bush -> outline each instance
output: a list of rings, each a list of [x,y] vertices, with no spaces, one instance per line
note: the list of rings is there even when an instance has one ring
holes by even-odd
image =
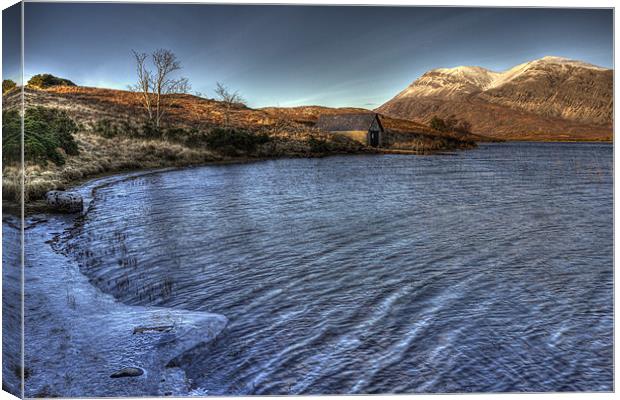
[[[437,116],[433,116],[429,124],[431,128],[436,130],[439,131],[445,131],[446,127],[445,123],[442,119]]]
[[[471,133],[471,125],[468,121],[464,120],[462,120],[457,123],[455,127],[455,131],[460,133],[463,134],[467,134]]]
[[[129,121],[117,121],[103,118],[96,121],[92,127],[92,131],[106,138],[112,138],[120,136],[136,138],[158,138],[162,135],[156,130],[152,124],[146,123],[141,127]]]
[[[326,153],[330,151],[330,147],[324,139],[318,139],[313,136],[312,136],[308,139],[308,143],[310,148],[310,152],[313,153],[319,154]]]
[[[21,119],[18,110],[11,110],[7,111],[3,111],[2,134],[2,153],[3,161],[6,165],[8,161],[21,161]]]
[[[269,141],[269,137],[265,134],[256,134],[243,130],[239,130],[232,128],[215,128],[205,135],[204,141],[209,147],[229,155],[235,155],[240,152],[249,153],[254,152],[257,146],[265,143]]]
[[[200,132],[194,128],[190,129],[186,129],[179,127],[172,127],[162,131],[162,137],[167,140],[186,144],[191,145],[196,145],[201,143],[192,140],[200,136]]]
[[[430,127],[436,130],[444,132],[457,132],[462,134],[466,134],[471,133],[471,124],[467,121],[463,119],[461,120],[458,119],[453,115],[445,119],[440,118],[437,116],[433,116],[430,122]]]
[[[73,82],[67,79],[57,77],[50,74],[37,74],[31,78],[28,82],[28,86],[39,88],[48,88],[54,86],[77,86]]]
[[[15,82],[14,81],[9,79],[5,79],[2,83],[2,92],[3,94],[13,89],[17,86]]]
[[[118,131],[117,127],[111,120],[107,119],[98,119],[93,126],[93,131],[104,137],[109,138],[114,137],[118,135]]]
[[[51,161],[58,165],[64,164],[65,160],[64,154],[71,155],[78,155],[78,147],[73,135],[77,130],[77,126],[63,111],[42,107],[33,107],[26,110],[24,120],[24,154],[25,160],[41,164]],[[21,158],[21,131],[20,116],[17,110],[3,111],[2,143],[3,147],[3,162],[19,162]]]
[[[163,133],[162,129],[158,128],[152,121],[148,121],[143,124],[142,129],[142,133],[144,137],[152,139],[158,139],[162,138],[163,134]]]

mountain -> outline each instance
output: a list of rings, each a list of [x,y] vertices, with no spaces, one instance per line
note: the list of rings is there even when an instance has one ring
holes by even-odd
[[[546,57],[524,63],[502,72],[497,72],[474,66],[461,66],[453,68],[439,68],[427,72],[401,92],[375,110],[393,117],[409,119],[421,123],[428,123],[434,115],[444,118],[452,115],[470,122],[475,133],[509,140],[611,140],[613,132],[613,70],[574,60],[558,57]]]

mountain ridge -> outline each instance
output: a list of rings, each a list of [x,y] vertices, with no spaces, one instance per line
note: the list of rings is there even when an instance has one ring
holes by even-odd
[[[447,117],[451,115],[469,120],[477,133],[504,139],[533,140],[611,140],[613,107],[613,70],[576,60],[552,56],[526,62],[500,72],[477,66],[459,66],[451,68],[437,68],[426,72],[394,97],[375,110],[393,117],[410,119],[422,123],[428,123],[433,116]]]

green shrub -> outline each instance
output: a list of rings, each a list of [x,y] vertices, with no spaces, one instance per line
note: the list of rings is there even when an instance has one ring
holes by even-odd
[[[120,122],[109,119],[98,119],[92,127],[92,131],[106,138],[112,138],[120,136],[138,138],[152,137],[152,128],[148,123],[141,127],[132,123],[131,121],[120,121]]]
[[[192,142],[191,138],[199,135],[199,131],[197,129],[193,128],[189,130],[183,128],[177,127],[172,127],[162,131],[162,136],[167,140],[188,144],[191,144]],[[194,142],[194,145],[199,144]]]
[[[3,111],[2,134],[2,150],[3,162],[5,163],[13,161],[21,161],[21,119],[18,110],[9,110],[7,111]]]
[[[111,120],[107,119],[98,119],[93,126],[93,131],[98,134],[109,139],[118,135],[118,131],[117,127]]]
[[[228,155],[236,155],[239,153],[250,153],[255,151],[257,146],[265,143],[269,141],[269,137],[265,134],[257,134],[243,130],[239,130],[232,128],[214,128],[205,135],[204,142],[208,147]]]
[[[76,86],[73,82],[67,79],[57,77],[50,74],[37,74],[32,77],[28,82],[28,86],[39,88],[48,88],[54,86]]]
[[[2,92],[3,94],[13,89],[17,86],[15,82],[14,81],[9,79],[5,79],[2,83]]]
[[[50,160],[58,165],[64,164],[65,160],[63,152],[68,155],[78,155],[78,147],[73,135],[77,130],[77,126],[63,111],[42,107],[34,107],[26,109],[24,120],[24,154],[25,160],[43,164]],[[3,111],[2,143],[3,147],[3,162],[7,163],[21,161],[21,131],[20,116],[17,110]]]
[[[154,139],[158,139],[162,138],[163,134],[163,130],[159,128],[151,121],[148,121],[143,124],[142,129],[142,135],[147,138]]]

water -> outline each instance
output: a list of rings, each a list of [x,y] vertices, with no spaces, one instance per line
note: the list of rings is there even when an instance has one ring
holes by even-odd
[[[510,143],[482,145],[478,149],[451,155],[421,156],[392,155],[331,157],[320,159],[287,159],[248,164],[185,169],[140,177],[98,188],[87,217],[60,246],[77,261],[92,283],[130,305],[153,305],[219,313],[228,317],[229,324],[214,342],[199,347],[179,360],[193,381],[194,394],[276,394],[525,391],[613,391],[613,145],[601,144],[548,144]]]

